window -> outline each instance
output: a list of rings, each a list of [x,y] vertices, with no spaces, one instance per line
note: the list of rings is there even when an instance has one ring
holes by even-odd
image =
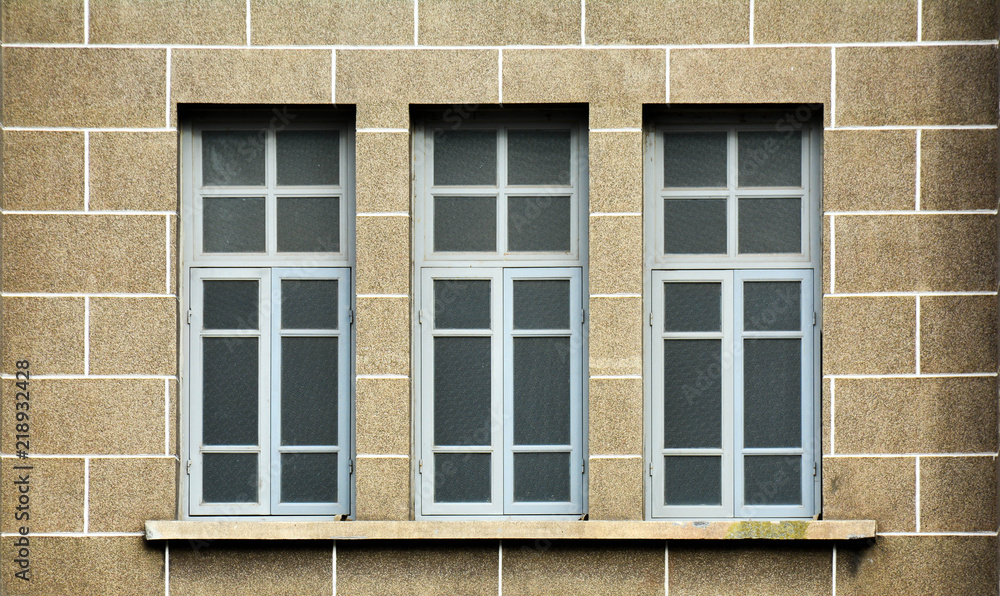
[[[740,124],[655,124],[647,167],[647,247],[649,327],[648,356],[650,453],[649,514],[655,518],[774,518],[811,517],[819,511],[819,307],[821,295],[819,211],[819,128],[797,119],[777,125],[773,119],[748,122]]]
[[[352,279],[352,133],[342,122],[315,118],[303,113],[290,120],[248,114],[241,118],[209,116],[191,119],[183,128],[183,258],[182,301],[187,314],[184,330],[184,454],[186,461],[184,515],[349,515],[351,511]]]
[[[586,293],[586,143],[579,120],[551,116],[541,119],[501,119],[501,114],[477,113],[457,126],[428,118],[415,134],[416,174],[415,286],[417,327],[414,337],[418,400],[417,516],[490,516],[550,515],[579,517],[585,510],[585,371],[586,335],[584,300]]]

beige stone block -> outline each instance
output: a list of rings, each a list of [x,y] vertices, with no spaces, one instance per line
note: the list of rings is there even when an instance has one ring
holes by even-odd
[[[911,130],[848,130],[844,131],[825,131],[824,136],[824,173],[823,206],[826,211],[895,210],[911,210],[915,209],[916,183],[916,132]]]
[[[919,125],[942,124],[995,124],[997,120],[997,48],[993,46],[925,46],[921,47],[858,47],[837,49],[836,95],[837,99],[836,125]]]
[[[995,594],[997,590],[996,558],[997,538],[990,536],[882,536],[873,541],[850,541],[838,544],[836,570],[838,595],[906,594]]]
[[[964,0],[960,2],[951,2],[947,0],[922,0],[922,39],[926,41],[951,40],[985,40],[996,39],[998,34],[998,7],[994,0]]]
[[[32,413],[31,442],[33,454],[161,454],[164,450],[165,385],[163,380],[153,379],[31,379],[30,384],[30,409]],[[17,389],[12,378],[1,382],[4,403],[13,403]],[[3,434],[1,446],[4,453],[13,453],[15,449],[13,434]],[[10,428],[14,421],[14,409],[4,406],[3,428]]]
[[[372,127],[409,128],[409,104],[464,104],[497,103],[499,52],[492,50],[415,50],[411,51],[369,50],[337,50],[337,79],[336,99],[338,103],[358,104],[357,123],[358,128]]]
[[[504,103],[590,103],[590,128],[609,128],[640,127],[642,122],[642,103],[663,103],[665,90],[665,54],[662,50],[642,49],[601,49],[515,50],[504,50],[503,83]]]
[[[858,519],[875,520],[879,532],[915,532],[916,475],[915,458],[828,458],[823,458],[823,519]]]
[[[337,558],[337,592],[344,595],[389,594],[430,594],[495,595],[498,591],[498,574],[499,556],[496,541],[464,541],[392,541],[388,542],[350,541],[338,541]]]
[[[357,374],[409,374],[410,315],[408,298],[356,298],[356,326]]]
[[[822,454],[825,455],[832,453],[831,444],[831,437],[832,431],[831,424],[832,392],[831,392],[833,380],[826,378],[822,380],[821,397],[822,401],[821,408],[822,426],[821,430],[822,440]]]
[[[823,293],[831,293],[830,280],[832,267],[831,258],[831,247],[832,243],[831,222],[832,218],[824,216],[822,219],[822,259]]]
[[[590,178],[589,199],[591,213],[641,213],[643,209],[642,171],[643,167],[643,137],[641,132],[590,132],[589,137],[589,174]]]
[[[251,5],[252,40],[253,45],[409,45],[413,43],[413,0],[252,0]],[[421,19],[425,13],[421,5]]]
[[[163,291],[165,280],[165,223],[162,216],[112,215],[8,215],[3,218],[3,233],[2,260],[4,264],[2,282],[6,292],[79,292],[158,293]]]
[[[174,519],[176,515],[176,493],[177,462],[171,458],[146,459],[130,458],[93,458],[90,463],[89,496],[89,529],[93,532],[143,532],[145,520]]]
[[[175,375],[177,368],[177,303],[173,297],[161,298],[92,298],[90,318],[90,373],[95,374],[130,374]]]
[[[671,596],[701,594],[710,594],[724,596],[777,596],[828,593],[832,582],[831,573],[832,547],[825,544],[799,544],[795,545],[754,543],[752,547],[704,541],[668,542],[669,590]]]
[[[503,541],[503,593],[511,595],[556,594],[594,595],[621,594],[664,594],[664,550],[662,541],[562,541],[536,540],[532,541]]]
[[[589,384],[589,450],[592,455],[613,455],[634,454],[638,455],[643,453],[643,394],[642,379],[590,379]]]
[[[410,278],[410,221],[409,217],[394,216],[390,217],[356,217],[356,236],[357,264],[356,281],[358,294],[408,294]]]
[[[356,451],[360,454],[375,454],[408,455],[410,451],[410,379],[386,378],[358,378],[356,382]]]
[[[11,297],[2,297],[2,334],[3,338],[2,357],[5,364],[5,372],[13,374],[15,361],[26,360],[30,363],[30,374],[82,374],[84,370],[85,335],[84,328],[85,307],[83,298],[57,298]]]
[[[994,532],[997,527],[997,465],[995,457],[920,457],[920,473],[921,531],[936,532]]]
[[[180,438],[181,424],[178,413],[178,384],[176,380],[171,379],[167,381],[168,385],[168,390],[167,399],[169,400],[168,405],[167,421],[165,430],[168,434],[168,453],[175,456],[179,456],[179,449],[178,447]]]
[[[967,296],[927,296],[921,298],[920,353],[922,373],[935,373],[996,372],[997,365],[997,297],[988,295]]]
[[[361,132],[356,135],[356,201],[358,213],[398,212],[408,212],[410,208],[410,135],[402,133]]]
[[[332,544],[325,541],[289,541],[274,543],[203,541],[171,541],[170,558],[170,593],[188,596],[242,596],[248,594],[317,594],[331,594],[333,582]]]
[[[101,536],[86,537],[30,536],[30,552],[31,582],[26,582],[14,577],[17,567],[10,562],[17,556],[13,538],[0,541],[0,557],[7,563],[0,568],[0,579],[6,594],[114,594],[118,596],[158,596],[163,594],[165,573],[163,545],[146,543],[142,537],[134,536],[115,537]]]
[[[156,2],[142,2],[122,0],[89,0],[90,42],[106,44],[154,44],[241,45],[246,44],[246,3],[241,0],[212,0],[197,2],[182,0],[160,0]]]
[[[929,210],[995,209],[998,193],[997,173],[998,169],[997,142],[997,132],[993,130],[942,130],[929,129],[921,131],[921,208]]]
[[[642,457],[632,457],[623,458],[589,458],[589,520],[640,520],[644,518],[643,497],[643,479],[644,465]]]
[[[917,41],[917,3],[913,0],[884,0],[872,3],[843,0],[826,1],[816,0],[761,0],[756,3],[754,15],[754,42],[759,43],[833,43],[911,41]]]
[[[181,265],[180,253],[178,249],[178,217],[172,215],[167,217],[169,229],[169,252],[167,262],[167,266],[169,274],[168,282],[167,293],[177,296],[180,287]]]
[[[178,143],[176,132],[93,132],[90,137],[90,210],[137,210],[178,211],[177,179]]]
[[[836,217],[836,257],[835,285],[838,292],[926,291],[960,291],[995,290],[997,284],[995,267],[997,250],[994,216],[987,214],[946,214],[942,215],[892,215]]]
[[[723,0],[656,0],[624,3],[613,0],[589,0],[586,5],[586,43],[603,45],[722,44],[748,43],[749,39],[749,0],[730,2]]]
[[[643,253],[642,218],[638,216],[602,216],[589,218],[590,246],[590,292],[595,294],[642,293]]]
[[[581,11],[579,3],[575,0],[486,0],[470,5],[452,0],[422,0],[419,6],[419,25],[418,40],[421,45],[567,45],[580,43]]]
[[[356,476],[356,516],[358,520],[400,521],[410,519],[410,457],[366,457],[355,459]]]
[[[642,374],[642,299],[637,297],[596,297],[590,299],[589,323],[590,327],[589,349],[590,355],[590,375],[611,375]]]
[[[988,377],[962,378],[922,378],[836,379],[834,411],[837,453],[851,454],[866,453],[980,453],[997,451],[997,426],[996,379]]]
[[[17,533],[20,527],[30,528],[30,532],[82,532],[84,528],[84,459],[29,458],[25,459],[2,459],[2,485],[0,489],[0,498],[4,503],[5,514],[2,519],[3,533]],[[11,434],[15,431],[13,420],[9,423],[5,419],[5,426]],[[28,424],[33,425],[35,420],[29,417]]]
[[[2,31],[4,43],[82,43],[84,39],[84,0],[50,0],[43,2],[36,0],[6,0],[2,7]]]
[[[84,133],[74,132],[4,131],[3,138],[3,206],[9,210],[82,210],[84,206],[84,156],[85,150]]]
[[[916,306],[914,297],[826,297],[823,302],[824,315],[823,330],[823,374],[879,374],[914,373],[916,366]]]
[[[50,48],[4,47],[2,53],[5,126],[129,127],[155,127],[164,125],[166,51],[161,49],[77,48]]]

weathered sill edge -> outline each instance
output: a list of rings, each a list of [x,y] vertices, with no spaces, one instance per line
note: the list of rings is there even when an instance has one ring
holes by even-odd
[[[622,540],[645,539],[701,539],[714,540],[737,539],[775,540],[849,540],[875,537],[876,525],[874,520],[698,521],[673,522],[667,521],[317,521],[189,521],[160,520],[145,522],[145,540],[332,540],[457,539],[603,539]]]

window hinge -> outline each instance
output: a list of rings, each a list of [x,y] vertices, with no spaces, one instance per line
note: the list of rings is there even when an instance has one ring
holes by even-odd
[[[422,324],[423,322],[423,310],[419,310],[418,313],[418,324]]]
[[[816,326],[817,324],[818,317],[816,312],[814,311],[812,315],[812,322],[813,326]]]
[[[651,311],[648,318],[648,322],[650,326],[653,326],[653,314]]]
[[[586,311],[585,309],[581,309],[581,324],[585,324],[586,322]]]
[[[349,315],[349,325],[353,325],[355,320],[354,316],[354,312],[353,309],[349,309],[348,313]]]
[[[352,475],[354,474],[354,460],[350,459],[348,463],[349,463],[349,474]]]
[[[653,476],[653,464],[654,463],[650,462],[648,467],[650,476]]]
[[[186,316],[186,322],[189,326],[191,324],[192,312],[191,310],[188,310]]]
[[[422,475],[422,471],[423,461],[421,458],[418,463],[418,473]]]
[[[586,473],[586,459],[582,459],[581,462],[581,473],[584,474]]]
[[[192,460],[187,460],[186,465],[186,474],[190,476],[192,464]]]
[[[816,462],[814,462],[813,465],[813,476],[816,477],[818,472],[818,466]]]

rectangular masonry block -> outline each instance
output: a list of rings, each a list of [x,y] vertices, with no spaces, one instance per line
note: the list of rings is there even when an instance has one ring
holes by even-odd
[[[998,192],[998,180],[997,130],[942,130],[928,129],[921,131],[921,208],[929,210],[947,210],[992,209],[996,207]]]
[[[95,374],[122,374],[175,375],[177,370],[177,303],[175,298],[116,298],[92,298],[90,320],[90,373]]]
[[[84,0],[49,0],[43,3],[36,0],[6,0],[2,5],[2,38],[4,43],[82,43],[84,39]]]
[[[85,334],[84,328],[85,306],[83,298],[2,297],[2,335],[4,339],[2,349],[3,373],[15,374],[15,362],[24,360],[30,363],[29,374],[82,374],[84,370]]]
[[[823,302],[824,317],[823,326],[823,374],[879,374],[914,373],[916,364],[916,306],[914,297],[826,297]]]
[[[257,1],[251,2],[251,42],[255,45],[408,45],[413,43],[413,0],[272,0],[263,2]],[[421,18],[424,11],[421,5]]]
[[[410,136],[405,133],[362,132],[356,135],[356,213],[401,212],[410,212]]]
[[[590,213],[641,213],[643,206],[642,196],[643,140],[642,132],[636,131],[628,132],[590,132],[589,137],[589,161],[588,165],[590,180],[589,197]]]
[[[419,7],[419,26],[418,39],[420,44],[433,45],[565,45],[580,43],[580,29],[581,11],[579,3],[575,0],[482,0],[474,5],[467,5],[446,0],[421,0]]]
[[[388,298],[356,298],[356,341],[357,359],[356,364],[357,374],[409,374],[410,353],[409,348],[410,325],[409,298]]]
[[[822,426],[821,430],[822,436],[822,454],[825,455],[832,453],[831,442],[831,416],[832,398],[831,391],[833,380],[828,378],[822,380],[821,396],[822,402],[821,406]]]
[[[921,371],[928,373],[954,373],[995,372],[997,367],[997,297],[988,295],[967,296],[929,296],[921,298],[921,344],[920,349]]]
[[[242,0],[212,0],[205,2],[191,2],[184,0],[159,0],[155,2],[112,0],[89,0],[90,43],[107,44],[158,44],[241,45],[246,43],[246,3]]]
[[[613,0],[589,0],[586,5],[586,43],[601,45],[726,44],[748,43],[749,39],[749,0],[728,1],[724,0],[650,0],[643,2],[620,3]]]
[[[823,519],[875,519],[879,532],[915,532],[916,471],[915,458],[838,458],[828,457],[823,459]]]
[[[588,317],[590,336],[589,346],[591,375],[613,375],[642,374],[642,308],[641,297],[595,297],[590,299],[590,307]]]
[[[996,39],[998,34],[998,8],[995,0],[965,0],[961,2],[951,2],[947,0],[922,0],[922,36],[924,41],[955,40],[985,40]]]
[[[410,457],[366,457],[356,459],[356,515],[358,520],[398,521],[410,519]]]
[[[176,515],[176,480],[178,464],[173,458],[142,459],[137,458],[93,458],[90,463],[89,496],[89,529],[94,532],[142,532],[147,519],[173,519]]]
[[[329,541],[264,543],[198,540],[171,542],[170,559],[170,594],[210,594],[214,596],[239,596],[247,594],[327,594],[331,592],[333,568],[332,546]]]
[[[410,451],[410,379],[386,378],[358,378],[356,382],[356,451],[360,454],[375,454],[408,455]]]
[[[995,456],[982,457],[924,457],[920,458],[921,506],[921,531],[946,532],[991,532],[997,529],[997,464]]]
[[[95,132],[90,134],[90,210],[141,210],[178,211],[177,177],[178,149],[177,132]]]
[[[763,595],[776,596],[797,596],[803,594],[827,594],[832,581],[831,574],[832,547],[823,544],[793,545],[754,543],[751,549],[748,545],[708,544],[698,541],[671,541],[667,544],[669,573],[669,592],[672,596],[681,595],[708,594],[727,596]]]
[[[911,130],[835,130],[824,132],[824,170],[823,207],[825,211],[898,210],[911,210],[915,209],[916,183],[916,132]]]
[[[642,379],[590,379],[589,384],[589,450],[591,455],[619,455],[630,454],[641,455],[643,451],[642,421],[643,415],[643,396]]]
[[[532,541],[503,541],[503,594],[523,595],[550,593],[585,595],[624,594],[664,594],[664,550],[662,541],[562,541],[536,540]]]
[[[612,458],[597,458],[591,457],[588,464],[589,476],[589,520],[640,520],[644,518],[643,499],[643,483],[644,463],[642,457]]]
[[[424,594],[429,593],[475,595],[497,595],[499,556],[497,543],[493,541],[464,541],[404,541],[396,542],[344,541],[338,542],[337,561],[337,594],[359,595],[368,594]]]
[[[861,3],[850,0],[760,0],[756,3],[754,17],[754,42],[759,43],[833,43],[911,41],[917,41],[917,0],[884,0],[873,3]]]
[[[8,210],[82,210],[84,206],[84,161],[85,145],[84,132],[4,131],[3,136],[3,207]]]
[[[84,459],[44,458],[14,459],[4,458],[2,462],[2,485],[0,489],[0,498],[4,503],[5,514],[0,522],[3,533],[17,533],[21,527],[29,528],[30,532],[82,532],[84,528]],[[16,427],[12,424],[4,424],[8,432],[14,433]],[[5,542],[13,542],[15,538],[6,538]],[[27,423],[31,425],[33,421],[29,418]]]
[[[356,274],[357,294],[408,294],[410,282],[410,217],[390,216],[388,217],[356,217],[356,230],[357,270]]]
[[[637,216],[601,216],[589,218],[590,280],[590,292],[596,294],[631,293],[642,293],[643,252],[642,237],[642,218]]]

